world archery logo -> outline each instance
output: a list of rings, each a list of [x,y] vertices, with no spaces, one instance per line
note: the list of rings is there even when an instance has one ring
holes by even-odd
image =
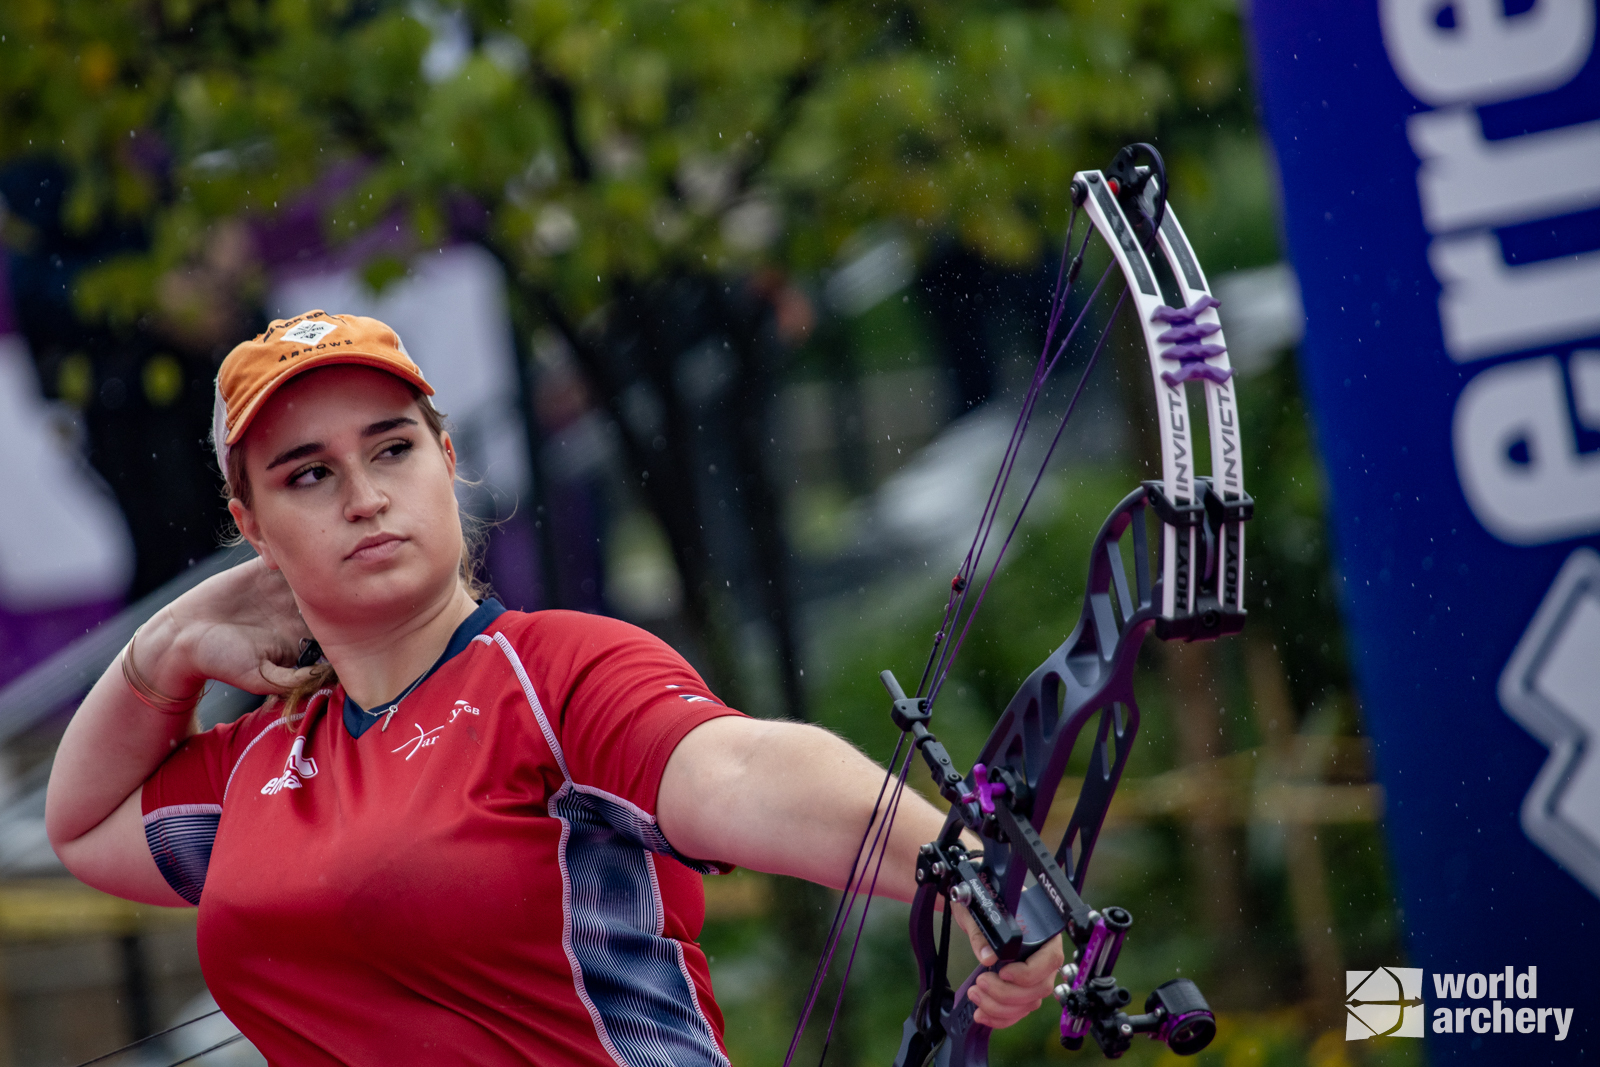
[[[1347,971],[1347,997],[1345,1004],[1347,1015],[1346,1040],[1356,1040],[1386,1036],[1423,1038],[1425,1013],[1422,1009],[1423,969],[1379,967],[1369,971]]]

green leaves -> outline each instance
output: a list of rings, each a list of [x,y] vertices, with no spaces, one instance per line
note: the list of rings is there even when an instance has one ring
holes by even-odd
[[[302,199],[340,165],[356,165],[361,180],[327,208],[336,241],[399,212],[419,245],[438,240],[451,203],[465,193],[490,211],[489,235],[504,257],[579,319],[623,279],[639,280],[665,269],[824,268],[862,225],[892,222],[919,243],[949,233],[994,261],[1028,263],[1064,220],[1070,172],[1102,162],[1118,144],[1231,102],[1244,77],[1236,13],[1222,0],[1180,4],[1153,0],[1049,5],[718,0],[474,0],[468,3],[354,5],[343,0],[162,0],[15,0],[0,11],[0,155],[53,155],[73,174],[63,221],[78,231],[118,219],[142,219],[156,236],[150,268],[169,271],[199,254],[199,244],[177,238],[232,216],[267,217]]]

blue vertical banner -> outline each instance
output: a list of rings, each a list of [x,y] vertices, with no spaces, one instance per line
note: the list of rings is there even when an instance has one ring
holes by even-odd
[[[1600,578],[1600,57],[1596,55],[1597,0],[1254,0],[1249,13],[1264,117],[1280,169],[1288,246],[1301,283],[1307,318],[1301,370],[1330,484],[1330,509],[1358,687],[1388,802],[1386,824],[1402,897],[1409,961],[1378,961],[1422,970],[1421,1011],[1431,1062],[1593,1063],[1600,1058]]]

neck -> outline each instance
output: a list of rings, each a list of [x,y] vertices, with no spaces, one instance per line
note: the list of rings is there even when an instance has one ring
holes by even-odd
[[[457,581],[451,583],[450,588],[421,610],[400,619],[357,629],[324,620],[306,619],[346,692],[361,707],[370,709],[396,697],[435,663],[447,646],[455,630],[478,606]]]

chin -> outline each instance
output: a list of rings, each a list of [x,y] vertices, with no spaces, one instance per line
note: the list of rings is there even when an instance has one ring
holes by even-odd
[[[412,568],[395,568],[362,576],[360,580],[350,583],[347,599],[365,610],[384,610],[400,615],[429,603],[438,597],[448,583],[435,574],[419,574]]]
[[[349,615],[351,623],[370,625],[379,615],[385,622],[396,622],[437,599],[457,579],[455,566],[442,576],[436,568],[419,566],[417,561],[406,561],[378,568],[360,566],[341,568],[341,573],[312,580],[309,587],[315,591],[311,597],[300,596],[301,602],[316,614],[333,621]]]

